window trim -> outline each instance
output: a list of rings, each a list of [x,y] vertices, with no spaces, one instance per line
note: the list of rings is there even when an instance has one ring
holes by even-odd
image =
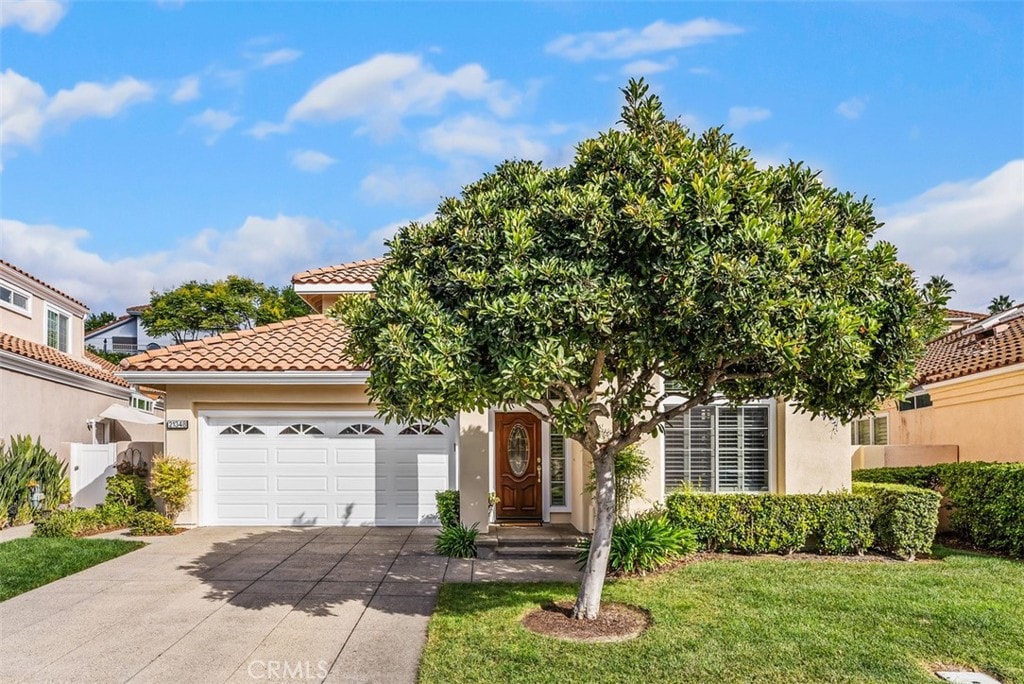
[[[548,425],[548,434],[541,452],[546,452],[546,468],[543,473],[545,481],[545,499],[549,512],[560,513],[571,512],[571,450],[570,440],[564,436],[552,431]],[[561,505],[553,503],[551,491],[553,482],[551,475],[552,469],[553,454],[551,448],[557,437],[561,437],[564,480],[562,484],[564,493],[564,501]]]
[[[45,301],[43,320],[44,345],[63,353],[71,355],[75,347],[75,342],[72,322],[76,316],[66,310],[51,304]],[[67,350],[59,348],[59,329],[58,332],[58,346],[51,346],[49,343],[49,318],[51,313],[57,314],[58,318],[58,324],[61,316],[67,317]]]
[[[773,494],[777,492],[778,452],[777,431],[777,420],[778,402],[772,398],[742,403],[736,406],[765,406],[768,410],[767,422],[768,426],[768,452],[767,456],[768,474],[768,486],[766,491],[756,491],[718,492],[717,464],[716,460],[716,474],[713,493]],[[667,486],[666,479],[667,451],[665,424],[662,424],[658,437],[661,455],[661,483],[663,496],[667,496],[671,493]],[[679,395],[673,395],[666,398],[664,404],[670,406],[685,402],[686,398]],[[707,403],[708,405],[725,406],[731,405],[728,401],[719,398]],[[715,456],[717,460],[717,445]]]
[[[851,446],[857,447],[866,446],[885,446],[889,445],[889,414],[884,412],[882,413],[875,413],[859,417],[850,422],[851,430]],[[885,419],[886,427],[886,441],[881,444],[877,442],[875,428],[875,421],[881,418]],[[858,424],[865,420],[868,424],[868,443],[859,443]]]
[[[132,393],[129,402],[129,406],[134,409],[149,413],[153,413],[153,409],[155,405],[155,400],[140,393]]]
[[[0,285],[12,292],[12,301],[14,293],[26,298],[26,305],[24,309],[11,302],[7,302],[0,298],[0,307],[4,308],[24,316],[31,318],[33,295],[12,284],[8,281],[0,279]]]

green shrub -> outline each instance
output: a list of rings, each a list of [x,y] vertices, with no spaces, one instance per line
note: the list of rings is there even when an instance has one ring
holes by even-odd
[[[150,511],[155,510],[155,504],[147,486],[146,480],[139,475],[122,473],[109,477],[106,484],[107,493],[105,499],[105,504],[126,506],[136,510],[145,510]]]
[[[958,534],[980,547],[1010,554],[1019,557],[1024,557],[1024,463],[998,464],[971,462],[942,466],[940,472],[941,484],[952,506],[951,525]]]
[[[127,504],[119,503],[106,503],[96,507],[102,524],[106,528],[122,528],[131,526],[134,521],[138,511]]]
[[[619,521],[614,525],[609,552],[608,569],[613,572],[628,574],[646,574],[674,560],[697,551],[697,540],[694,531],[673,525],[665,514],[642,514]],[[580,541],[581,550],[577,561],[582,567],[587,561],[591,543],[590,537]]]
[[[106,529],[98,509],[62,509],[54,511],[36,523],[32,535],[40,537],[75,537],[93,533]]]
[[[173,534],[175,530],[173,523],[169,518],[156,512],[148,511],[140,511],[135,514],[134,519],[129,530],[129,534],[133,536],[149,536]]]
[[[952,511],[950,523],[954,531],[964,539],[979,547],[1024,557],[1024,464],[1014,463],[965,462],[924,467],[904,468],[883,468],[853,471],[854,481],[924,484],[945,495],[945,503]]]
[[[876,502],[872,527],[875,538],[874,547],[913,560],[918,552],[930,552],[937,526],[940,495],[933,490],[897,484],[857,482],[853,487],[854,493],[869,495]]]
[[[192,490],[193,467],[191,462],[185,459],[168,456],[158,456],[153,459],[151,486],[151,493],[163,502],[165,514],[172,523],[187,506]]]
[[[470,527],[459,523],[454,525],[442,528],[435,541],[435,549],[439,554],[455,558],[471,558],[476,556],[476,540],[478,533],[476,522]]]
[[[460,521],[460,500],[458,491],[449,489],[436,492],[435,497],[439,521],[443,528],[450,528],[458,525]]]
[[[800,549],[818,550],[823,553],[838,554],[862,553],[872,542],[871,522],[872,504],[868,499],[844,493],[812,495],[712,494],[681,492],[669,495],[666,505],[670,521],[679,527],[693,530],[700,548],[746,553],[791,553]]]
[[[622,520],[628,517],[629,506],[632,501],[642,497],[645,491],[644,484],[651,467],[651,462],[643,453],[638,445],[634,444],[621,449],[615,456],[615,470],[614,474],[616,519]],[[583,492],[593,495],[596,491],[596,473],[591,467],[588,483]]]
[[[0,520],[16,520],[25,505],[31,507],[31,485],[38,485],[43,498],[40,504],[41,510],[48,511],[70,501],[70,489],[66,475],[67,465],[56,458],[54,454],[43,447],[39,441],[27,436],[11,436],[9,443],[0,440]]]

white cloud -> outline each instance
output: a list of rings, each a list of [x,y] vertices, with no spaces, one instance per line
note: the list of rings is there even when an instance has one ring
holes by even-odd
[[[628,28],[604,32],[594,32],[562,35],[547,44],[545,51],[575,61],[583,61],[591,59],[628,59],[638,55],[682,48],[709,42],[720,37],[744,33],[741,27],[714,19],[698,18],[687,22],[675,24],[658,20],[639,30]]]
[[[35,144],[48,125],[67,124],[82,118],[111,118],[132,105],[152,99],[155,90],[147,83],[128,77],[109,85],[91,82],[80,82],[70,89],[59,90],[51,99],[41,85],[10,69],[0,73],[0,142],[8,153],[12,146],[29,146]]]
[[[520,96],[502,82],[490,79],[485,69],[478,64],[467,64],[448,74],[438,72],[418,55],[385,53],[330,75],[315,85],[297,102],[290,107],[283,122],[279,124],[262,122],[251,128],[250,133],[257,137],[288,131],[296,122],[334,122],[346,119],[362,120],[364,128],[379,136],[387,136],[397,130],[404,116],[434,112],[447,99],[453,96],[485,102],[494,113],[502,117],[511,114],[520,103]]]
[[[115,116],[130,105],[148,101],[153,98],[154,90],[149,84],[130,77],[125,77],[115,83],[108,85],[91,82],[80,82],[69,90],[63,89],[57,92],[46,108],[47,119],[69,121],[89,117],[110,118]]]
[[[758,107],[737,106],[729,108],[728,115],[727,127],[734,129],[740,129],[750,124],[766,120],[771,117],[771,112],[768,108]]]
[[[148,301],[150,291],[174,287],[189,279],[210,280],[233,274],[249,276],[270,284],[285,285],[293,273],[331,263],[322,256],[325,251],[342,255],[342,259],[365,257],[364,252],[374,249],[380,254],[382,238],[371,231],[368,237],[357,240],[315,217],[279,215],[269,218],[249,215],[237,228],[229,230],[205,229],[164,250],[111,259],[87,247],[91,235],[84,229],[0,219],[0,239],[4,247],[4,258],[85,302],[94,310],[123,311],[125,307]]]
[[[241,118],[222,110],[216,110],[208,108],[198,115],[193,116],[186,120],[187,124],[206,130],[208,133],[203,140],[209,145],[214,144],[221,136],[225,132],[234,126]]]
[[[292,62],[300,58],[303,53],[298,50],[287,48],[283,48],[263,53],[257,56],[256,61],[260,69]]]
[[[49,33],[59,22],[66,12],[66,7],[63,3],[56,0],[4,0],[0,5],[0,28],[15,25],[28,32],[40,34]]]
[[[845,118],[852,120],[858,119],[865,112],[868,102],[868,98],[864,97],[856,96],[840,102],[835,109],[836,113]]]
[[[322,152],[314,150],[297,150],[291,153],[291,162],[294,167],[302,171],[313,173],[317,173],[322,171],[334,164],[337,160]]]
[[[407,204],[438,203],[444,192],[441,185],[437,180],[438,174],[432,170],[416,168],[403,168],[399,170],[392,166],[385,166],[375,170],[363,178],[360,184],[360,198],[371,203]]]
[[[200,79],[196,76],[188,76],[181,79],[177,87],[171,96],[171,101],[175,103],[184,103],[200,98]]]
[[[643,59],[627,63],[622,67],[621,72],[626,75],[635,76],[641,76],[659,73],[673,69],[676,65],[677,61],[675,57],[670,57],[664,60],[659,61],[648,59]]]
[[[697,76],[710,76],[715,74],[714,70],[707,67],[692,67],[687,70],[689,74]]]
[[[1007,294],[1019,301],[1024,299],[1024,158],[1007,163],[984,178],[944,183],[900,204],[878,210],[878,214],[886,224],[877,237],[897,244],[901,260],[913,266],[922,280],[931,275],[942,274],[953,283],[957,291],[953,299],[954,308],[984,311],[991,298],[999,294]]]
[[[470,156],[498,161],[512,157],[541,161],[548,153],[548,147],[535,139],[530,128],[520,125],[506,125],[492,119],[485,119],[468,115],[455,119],[449,119],[423,132],[422,143],[423,148],[441,157],[456,156]]]
[[[47,98],[45,92],[39,84],[11,70],[0,73],[0,145],[32,145],[38,138],[47,119],[43,111]]]

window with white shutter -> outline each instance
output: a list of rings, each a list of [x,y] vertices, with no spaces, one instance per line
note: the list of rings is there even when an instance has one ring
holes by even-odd
[[[665,487],[667,492],[683,484],[688,484],[697,491],[714,492],[765,492],[769,490],[770,460],[771,449],[769,427],[769,404],[754,404],[743,406],[724,406],[712,405],[695,407],[667,424],[664,432],[665,455]]]

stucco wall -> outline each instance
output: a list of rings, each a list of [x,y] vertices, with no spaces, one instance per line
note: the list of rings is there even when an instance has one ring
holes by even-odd
[[[61,442],[92,443],[92,434],[85,421],[96,416],[113,403],[126,404],[128,391],[111,387],[120,397],[101,394],[4,369],[0,372],[0,438],[7,439],[10,435],[25,434],[40,438],[46,448],[56,452]],[[112,423],[113,427],[107,441],[162,441],[162,426],[152,426]]]
[[[69,315],[71,342],[69,352],[72,356],[81,357],[84,353],[84,317],[87,310],[66,300],[33,282],[25,280],[22,276],[0,268],[0,279],[10,283],[18,290],[31,296],[30,305],[30,316],[0,305],[0,331],[40,344],[46,344],[46,303]]]
[[[489,523],[489,513],[487,498],[490,491],[490,438],[488,433],[489,419],[487,412],[460,413],[459,422],[459,437],[457,450],[459,462],[458,479],[458,487],[460,494],[460,514],[463,523],[470,526],[476,523],[481,531],[487,531]]]
[[[849,428],[832,421],[820,418],[814,420],[809,413],[799,414],[792,405],[778,400],[776,407],[776,493],[817,493],[841,491],[849,491],[851,483],[851,459],[855,448],[850,445]]]
[[[991,461],[1024,462],[1024,366],[1016,366],[1009,370],[925,387],[933,402],[931,407],[900,412],[892,405],[887,412],[889,417],[889,443],[895,445],[958,445],[960,461]]]

